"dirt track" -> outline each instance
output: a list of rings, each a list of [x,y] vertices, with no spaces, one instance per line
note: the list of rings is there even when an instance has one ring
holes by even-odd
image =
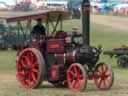
[[[112,88],[113,89],[111,89],[107,91],[102,91],[97,89],[92,81],[90,82],[89,80],[87,87],[85,91],[80,93],[74,93],[70,90],[67,88],[56,88],[53,86],[45,82],[39,89],[35,90],[26,90],[22,88],[17,80],[14,72],[10,73],[0,73],[0,81],[1,79],[0,86],[0,96],[128,96],[128,81],[127,79],[123,79],[119,77],[120,72],[119,75],[116,71],[115,78],[115,82]]]

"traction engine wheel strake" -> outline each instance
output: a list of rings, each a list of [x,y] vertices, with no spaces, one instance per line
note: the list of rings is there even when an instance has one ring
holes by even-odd
[[[69,66],[71,67],[68,68],[67,75],[67,79],[69,87],[74,91],[78,91],[76,92],[82,91],[86,88],[87,80],[87,75],[86,71],[82,65],[78,63],[75,63]]]
[[[45,69],[45,63],[42,55],[37,49],[33,48],[29,48],[25,49],[21,52],[19,58],[18,56],[17,65],[17,75],[18,79],[23,87],[28,88],[26,89],[33,88],[37,88],[41,83],[44,75]]]
[[[114,78],[114,74],[110,66],[104,63],[100,63],[96,66],[95,71],[94,81],[97,87],[98,88],[102,90],[107,90],[111,88],[113,84]]]

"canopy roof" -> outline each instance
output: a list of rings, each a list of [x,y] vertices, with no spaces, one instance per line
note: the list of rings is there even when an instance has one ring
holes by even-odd
[[[44,20],[48,20],[46,19],[50,17],[47,16],[53,17],[50,19],[55,20],[56,20],[59,14],[60,16],[61,14],[62,19],[69,19],[69,13],[66,11],[54,11],[48,10],[44,10],[42,11],[34,12],[30,12],[26,13],[28,12],[21,14],[23,13],[19,14],[17,12],[13,12],[15,13],[10,15],[11,16],[0,16],[0,19],[3,19],[7,21],[8,22],[17,22],[22,21],[35,19],[42,18]]]

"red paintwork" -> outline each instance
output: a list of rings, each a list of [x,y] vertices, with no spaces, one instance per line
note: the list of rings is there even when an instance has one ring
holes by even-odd
[[[122,46],[118,48],[114,48],[113,50],[128,50],[128,46],[122,45]]]
[[[74,50],[74,51],[66,53],[66,63],[71,64],[77,61],[75,59],[76,52],[75,51],[77,50]]]
[[[58,80],[63,80],[64,79],[63,77],[65,76],[62,76],[62,74],[61,73],[64,72],[62,71],[63,70],[65,69],[64,64],[54,65],[54,66],[53,65],[51,70],[51,78],[52,78],[52,81],[58,81]],[[64,74],[63,74],[64,75]]]
[[[46,49],[46,42],[45,38],[41,38],[43,37],[39,38],[36,38],[35,41],[33,41],[30,47],[33,48],[39,49],[41,52],[41,53],[45,53],[44,52]]]
[[[60,39],[65,39],[67,37],[67,33],[62,31],[60,31],[55,34],[55,38]]]
[[[71,64],[76,62],[75,57],[76,53],[74,52],[77,50],[73,50],[75,51],[65,53],[63,54],[55,54],[55,57],[57,64],[65,64],[65,63],[70,65]]]
[[[63,39],[50,39],[47,43],[47,51],[50,53],[64,53],[65,52],[64,41]]]
[[[55,54],[56,63],[59,64],[64,64],[65,63],[65,59],[64,54]]]
[[[93,80],[94,78],[94,74],[88,74],[88,78],[89,80]]]

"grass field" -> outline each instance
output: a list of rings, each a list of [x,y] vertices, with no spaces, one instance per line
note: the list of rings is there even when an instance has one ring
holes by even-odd
[[[128,69],[121,69],[117,68],[117,65],[115,59],[111,59],[107,56],[101,55],[101,57],[100,61],[103,61],[107,63],[112,66],[113,69],[115,74],[115,81],[113,87],[108,91],[102,91],[97,89],[93,83],[93,81],[89,81],[87,87],[85,91],[80,93],[75,93],[70,90],[67,88],[56,88],[53,86],[45,82],[39,89],[33,90],[27,90],[21,87],[21,86],[17,80],[15,70],[16,70],[15,66],[16,56],[16,52],[14,51],[0,51],[0,96],[128,96],[128,73]],[[128,45],[128,30],[126,25],[128,25],[128,18],[118,17],[110,16],[106,16],[92,15],[91,18],[91,45],[94,46],[98,46],[100,43],[103,47],[103,50],[108,50],[113,48],[114,47],[119,47],[122,45]],[[64,28],[67,31],[71,30],[74,27],[78,28],[81,33],[81,21],[79,20],[69,20],[64,22]]]

